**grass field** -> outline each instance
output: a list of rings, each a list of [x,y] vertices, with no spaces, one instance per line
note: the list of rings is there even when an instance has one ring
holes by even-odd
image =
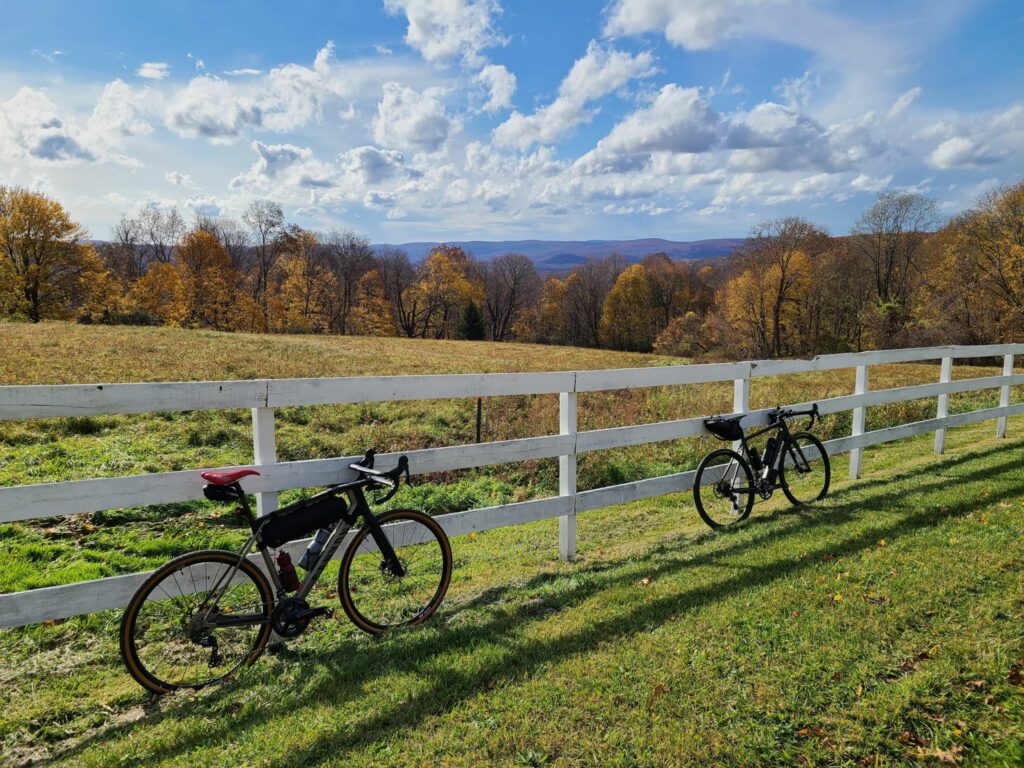
[[[715,536],[700,528],[689,496],[666,497],[590,513],[579,518],[580,562],[559,564],[555,521],[456,538],[456,578],[442,611],[428,626],[379,639],[363,637],[343,619],[327,621],[225,687],[150,701],[117,664],[113,612],[0,634],[0,762],[15,765],[403,765],[636,766],[693,765],[1020,765],[1024,760],[1024,576],[1024,464],[1024,418],[1014,419],[1008,440],[995,441],[992,423],[951,430],[946,457],[933,456],[930,435],[866,451],[864,479],[847,483],[844,458],[836,459],[834,492],[814,511],[793,511],[777,500],[758,506],[744,529]],[[0,382],[29,383],[640,366],[667,362],[648,356],[529,346],[232,335],[51,325],[1,327]],[[6,425],[0,439],[0,484],[11,484],[250,461],[248,414],[241,412],[68,419]],[[5,557],[0,592],[149,568],[188,548],[238,542],[239,530],[211,506],[195,503],[0,526]],[[469,400],[282,410],[278,433],[287,458],[356,453],[372,441],[384,450],[466,442],[473,418]],[[548,461],[431,478],[404,499],[438,512],[553,492],[556,473]],[[731,386],[711,385],[581,397],[581,429],[729,410]],[[711,444],[693,439],[589,456],[581,464],[581,488],[688,468]],[[537,397],[485,410],[485,439],[554,432],[555,399]],[[851,392],[852,371],[754,382],[754,407]],[[935,381],[936,365],[873,367],[873,388]],[[870,410],[869,428],[927,417],[934,400]],[[954,412],[994,404],[994,393],[951,398]],[[826,436],[849,430],[849,419],[831,418],[822,430]],[[957,367],[957,377],[991,375],[993,369]]]

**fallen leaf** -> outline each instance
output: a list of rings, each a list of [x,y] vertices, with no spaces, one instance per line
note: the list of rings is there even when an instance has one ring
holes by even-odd
[[[97,526],[91,523],[86,522],[81,525],[81,530],[87,533],[91,533],[97,531]]]
[[[832,562],[835,560],[835,556],[831,554],[825,554],[822,558],[823,563],[824,562]]]
[[[1019,686],[1024,685],[1024,673],[1022,673],[1022,669],[1019,663],[1016,663],[1011,666],[1007,676],[1008,682],[1012,685]]]
[[[818,738],[822,739],[827,738],[827,734],[818,726],[808,726],[800,729],[797,733],[804,738]]]
[[[640,579],[638,583],[643,586],[647,586],[651,584],[653,582],[652,581],[651,577],[644,577]]]
[[[936,749],[925,749],[918,747],[917,754],[919,758],[933,758],[942,763],[951,764],[956,764],[961,761],[964,748],[958,745],[954,745],[948,750]]]
[[[886,540],[881,538],[878,542],[878,547],[880,548],[884,548],[887,544]]]
[[[657,699],[669,691],[667,685],[663,682],[658,682],[654,687],[648,699],[648,709],[652,708]]]
[[[837,604],[843,601],[843,597],[841,594],[837,593],[832,596],[831,600],[833,604]]]
[[[859,699],[863,694],[863,690],[864,690],[862,685],[858,685],[855,689],[855,694]]]
[[[898,739],[901,743],[912,746],[924,747],[927,748],[930,744],[928,740],[908,730],[900,732]]]
[[[468,540],[473,541],[477,540],[478,536],[479,535],[475,532],[470,532],[468,535]]]
[[[791,618],[796,619],[799,615],[799,611],[795,610],[794,609],[791,613]]]

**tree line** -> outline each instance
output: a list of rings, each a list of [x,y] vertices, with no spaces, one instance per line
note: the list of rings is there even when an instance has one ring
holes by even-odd
[[[969,209],[943,222],[935,200],[913,192],[883,191],[844,236],[833,236],[811,221],[791,216],[756,225],[745,245],[730,257],[700,262],[675,261],[662,253],[649,254],[636,264],[616,253],[589,259],[566,274],[541,276],[527,256],[511,253],[483,262],[456,245],[441,244],[416,264],[400,249],[373,250],[366,238],[346,229],[317,232],[286,222],[281,206],[269,200],[252,201],[238,220],[200,215],[188,223],[176,208],[145,207],[120,219],[107,242],[93,243],[56,199],[21,188],[0,186],[0,314],[36,322],[48,318],[76,318],[82,322],[159,324],[260,333],[320,333],[525,341],[645,351],[709,359],[792,356],[887,347],[1003,341],[1018,338],[1024,322],[1024,182],[988,192]]]

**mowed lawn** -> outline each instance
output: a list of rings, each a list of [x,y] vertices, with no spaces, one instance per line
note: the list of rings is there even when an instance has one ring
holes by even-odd
[[[950,430],[945,456],[934,456],[931,434],[866,451],[864,478],[848,482],[845,457],[836,457],[831,497],[813,509],[792,510],[779,498],[759,505],[742,529],[714,535],[701,527],[688,493],[592,512],[579,517],[579,562],[557,561],[557,523],[550,521],[453,539],[456,572],[447,601],[429,625],[379,638],[364,637],[339,613],[224,686],[152,700],[123,672],[116,655],[116,613],[103,613],[50,625],[0,632],[0,764],[167,766],[336,766],[1024,765],[1024,417],[1010,419],[1008,440],[995,440],[993,422]],[[16,589],[153,566],[181,549],[239,535],[212,507],[191,504],[0,527],[10,568],[0,569],[0,590]],[[184,440],[174,459],[197,467],[210,456],[245,456],[245,418],[197,422],[195,414],[173,419],[114,417],[87,425],[69,420],[17,424],[0,443],[0,483],[150,470],[136,456],[165,428],[180,436],[220,428],[230,438],[213,447]],[[26,375],[4,353],[0,361],[7,382],[275,376],[257,363],[237,363],[237,373],[215,376],[192,360],[236,338],[256,360],[262,343],[279,345],[284,359],[308,342],[327,356],[331,341],[196,334],[193,357],[181,350],[185,332],[160,329],[83,329],[54,325],[76,338],[83,375],[58,378],[59,358],[38,360],[46,335],[17,326],[5,345],[26,356]],[[465,426],[449,409],[387,407],[364,415],[355,410],[293,411],[281,418],[285,439],[296,441],[320,422],[369,431],[430,417],[437,441],[459,442]],[[624,416],[611,398],[590,401],[594,420],[623,423],[729,402],[726,384],[721,395],[710,389],[653,390]],[[850,392],[852,373],[755,382],[755,404],[807,392],[816,397]],[[659,445],[613,455],[608,466],[647,474],[679,468],[712,443],[690,440],[684,454]],[[545,364],[546,348],[521,346],[533,369],[598,367],[603,352],[553,349],[567,364]],[[471,345],[424,345],[436,372],[472,367]],[[893,366],[880,369],[873,387],[936,380],[936,366]],[[159,365],[131,356],[101,361],[98,348],[131,338],[131,350],[150,343]],[[935,401],[872,411],[876,426],[924,416]],[[542,465],[518,475],[477,473],[451,482],[521,486]],[[474,364],[500,371],[505,347],[489,348]],[[653,357],[611,355],[603,366],[659,364]],[[279,375],[342,375],[342,369],[298,370],[282,361]],[[312,602],[337,603],[329,577]],[[338,340],[341,356],[372,340]],[[33,475],[32,467],[57,450],[64,456]],[[957,367],[958,376],[991,375],[992,369]],[[835,418],[823,432],[838,435],[849,426]],[[954,409],[992,403],[954,397]],[[452,505],[479,503],[471,493]]]

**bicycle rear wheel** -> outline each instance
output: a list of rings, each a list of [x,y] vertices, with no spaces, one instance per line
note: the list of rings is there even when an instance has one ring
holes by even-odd
[[[239,566],[239,554],[220,550],[204,550],[183,555],[171,561],[152,574],[133,596],[123,615],[120,628],[120,650],[122,659],[133,678],[151,692],[164,693],[180,688],[200,688],[222,680],[244,665],[253,663],[262,652],[271,633],[270,618],[273,606],[273,592],[264,574],[249,560],[243,559]],[[210,591],[229,577],[237,565],[233,578],[213,597]]]
[[[413,510],[396,510],[377,517],[381,533],[386,536],[398,559],[401,572],[398,576],[378,551],[370,526],[364,524],[345,552],[339,570],[339,595],[344,610],[356,626],[371,634],[380,634],[396,626],[421,624],[434,613],[442,601],[450,582],[452,566],[452,555],[448,539],[440,525],[426,514]]]
[[[736,451],[720,449],[707,454],[701,462],[695,475],[693,488],[695,504],[701,517],[708,526],[716,530],[740,523],[747,518],[754,504],[755,494],[753,474],[747,462]]]
[[[807,432],[799,432],[791,436],[790,441],[783,447],[783,457],[780,463],[780,484],[785,495],[793,505],[799,506],[809,504],[824,498],[827,493],[830,482],[830,464],[828,455],[822,443],[813,435]]]

